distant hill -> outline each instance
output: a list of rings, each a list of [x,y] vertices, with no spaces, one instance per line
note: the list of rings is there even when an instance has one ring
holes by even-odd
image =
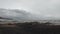
[[[0,19],[4,19],[11,20],[13,19],[9,18],[0,17]]]

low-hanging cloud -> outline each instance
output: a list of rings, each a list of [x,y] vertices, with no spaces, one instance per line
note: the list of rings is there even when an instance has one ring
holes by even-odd
[[[27,12],[24,10],[12,9],[0,9],[0,17],[9,18],[11,18],[18,21],[28,21],[37,20],[38,17],[34,17],[36,16],[32,14],[28,12]]]

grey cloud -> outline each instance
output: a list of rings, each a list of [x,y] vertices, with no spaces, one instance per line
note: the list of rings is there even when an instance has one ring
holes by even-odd
[[[60,0],[0,0],[0,8],[5,8],[12,9],[25,9],[29,11],[27,12],[29,12],[35,15],[35,16],[32,15],[28,17],[31,17],[40,18],[40,17],[44,19],[44,18],[48,19],[46,18],[54,18],[52,17],[57,18],[59,18],[60,17],[59,13],[60,15],[60,1],[59,3]],[[5,14],[8,16],[9,15],[9,16],[13,16],[12,15],[16,17],[17,16],[21,16],[20,12],[21,13],[19,10],[18,11],[16,10],[10,10],[10,12],[9,10],[7,14],[7,12],[5,13],[3,11],[2,15],[5,16],[4,14]],[[22,12],[24,16],[25,14],[27,16],[26,12],[22,11],[24,12]],[[11,11],[12,11],[12,12],[11,13]],[[0,14],[1,14],[1,13],[0,12]],[[15,14],[17,15],[14,15]],[[34,19],[35,18],[33,18],[33,19]],[[8,13],[9,13],[9,14],[8,14]]]
[[[0,9],[0,16],[2,17],[11,18],[18,21],[30,21],[38,19],[36,18],[38,17],[36,17],[30,13],[25,11],[26,10],[22,10],[14,9]]]

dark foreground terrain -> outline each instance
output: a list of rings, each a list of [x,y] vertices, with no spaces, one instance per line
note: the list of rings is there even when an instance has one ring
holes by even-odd
[[[60,25],[51,25],[49,22],[45,23],[33,22],[28,22],[30,23],[27,22],[25,23],[18,23],[14,24],[17,25],[12,27],[13,26],[10,27],[9,25],[12,25],[10,24],[6,25],[9,27],[4,26],[4,28],[0,23],[0,34],[60,34]]]

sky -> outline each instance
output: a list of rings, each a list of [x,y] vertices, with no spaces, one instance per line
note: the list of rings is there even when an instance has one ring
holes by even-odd
[[[38,16],[51,17],[56,18],[60,18],[60,0],[0,0],[0,8],[13,9],[19,9],[26,10],[26,12],[29,12],[33,14]]]

